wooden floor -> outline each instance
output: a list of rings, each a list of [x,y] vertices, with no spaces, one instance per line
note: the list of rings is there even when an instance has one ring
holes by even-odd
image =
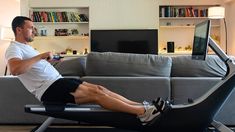
[[[66,130],[71,129],[73,130],[71,132],[75,132],[75,131],[77,132],[77,129],[89,128],[93,129],[92,131],[93,132],[97,130],[93,130],[97,128],[98,129],[103,128],[108,129],[110,130],[106,130],[103,132],[111,132],[109,131],[114,132],[135,132],[137,131],[121,130],[114,130],[110,127],[94,126],[88,126],[90,127],[86,126],[51,126],[50,128],[56,128],[58,129],[54,131],[56,132],[61,129],[67,128],[69,128],[61,131],[64,132],[70,132],[68,131]],[[34,125],[0,125],[0,132],[29,132],[37,126]],[[206,131],[209,132],[219,132],[213,129],[215,128],[210,128],[210,129]],[[234,127],[230,128],[234,131]],[[91,131],[86,131],[86,132],[90,132]],[[100,132],[100,130],[98,131]],[[59,132],[61,132],[60,130]]]
[[[38,126],[34,125],[0,125],[0,132],[29,132],[36,127]],[[59,128],[57,129],[62,128],[60,129],[66,128],[70,129],[83,128],[98,128],[96,129],[103,128],[110,128],[112,127],[97,126],[50,126],[50,128]]]
[[[29,132],[34,128],[37,126],[28,126],[20,125],[22,126],[10,125],[0,125],[0,132]]]

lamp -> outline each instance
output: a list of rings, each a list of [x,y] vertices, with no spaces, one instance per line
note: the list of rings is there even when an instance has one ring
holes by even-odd
[[[225,8],[220,6],[216,6],[214,7],[209,7],[208,12],[208,17],[211,19],[223,19],[225,16]]]
[[[1,29],[0,32],[0,40],[4,40],[9,41],[13,40],[15,37],[13,32],[11,28],[12,27],[6,27],[2,26],[0,29]],[[7,73],[7,67],[6,65],[4,74],[6,77]]]
[[[225,18],[225,8],[220,6],[217,6],[213,7],[209,7],[208,10],[208,18],[211,19],[222,19],[224,20],[225,34],[225,52],[227,55],[227,28]]]

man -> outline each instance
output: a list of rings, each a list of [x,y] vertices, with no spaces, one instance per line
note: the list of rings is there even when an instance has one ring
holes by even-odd
[[[108,109],[113,111],[117,111],[124,112],[137,115],[137,116],[143,124],[147,123],[160,115],[160,111],[164,110],[165,101],[161,100],[156,102],[156,105],[158,105],[158,109],[153,105],[145,101],[143,104],[138,103],[127,99],[122,96],[110,91],[102,86],[93,84],[86,82],[82,82],[77,79],[67,79],[62,77],[58,72],[48,61],[51,61],[53,55],[49,52],[42,53],[40,54],[28,44],[33,41],[35,28],[30,18],[25,17],[21,16],[18,16],[13,19],[12,24],[12,29],[15,35],[15,41],[12,41],[7,50],[5,55],[11,74],[18,76],[20,80],[29,91],[36,96],[36,98],[45,103],[74,103],[78,104],[91,103],[95,103],[102,106],[103,108]]]

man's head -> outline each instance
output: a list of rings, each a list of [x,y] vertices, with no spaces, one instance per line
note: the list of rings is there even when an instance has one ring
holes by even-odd
[[[17,41],[18,40],[23,42],[29,42],[33,41],[34,35],[34,26],[32,20],[30,18],[23,16],[18,16],[14,18],[12,22],[12,29],[15,35]]]

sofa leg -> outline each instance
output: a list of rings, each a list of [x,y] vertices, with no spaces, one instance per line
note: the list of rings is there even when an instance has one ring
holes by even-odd
[[[53,117],[49,117],[43,122],[44,123],[40,125],[35,131],[36,132],[44,132],[53,121],[55,118]]]

